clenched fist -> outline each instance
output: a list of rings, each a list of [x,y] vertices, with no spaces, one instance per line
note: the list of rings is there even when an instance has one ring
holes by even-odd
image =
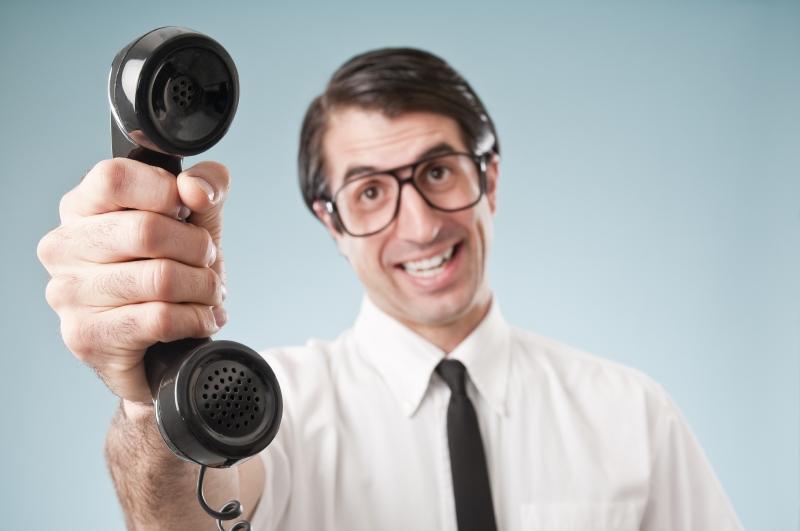
[[[43,238],[38,245],[38,257],[51,275],[46,294],[49,303],[60,317],[63,339],[74,355],[94,368],[113,392],[124,399],[149,404],[151,400],[144,370],[143,358],[147,348],[158,341],[166,342],[189,337],[206,337],[218,331],[228,317],[221,306],[226,296],[224,265],[220,248],[223,204],[229,189],[229,173],[223,165],[203,161],[176,177],[164,170],[131,160],[118,158],[98,163],[78,186],[63,197],[60,206],[61,225]]]

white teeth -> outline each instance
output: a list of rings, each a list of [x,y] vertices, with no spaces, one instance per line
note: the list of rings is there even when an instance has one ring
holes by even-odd
[[[452,256],[454,252],[454,245],[442,253],[433,257],[416,261],[411,261],[401,264],[406,272],[413,276],[420,277],[430,277],[435,275],[441,271]]]

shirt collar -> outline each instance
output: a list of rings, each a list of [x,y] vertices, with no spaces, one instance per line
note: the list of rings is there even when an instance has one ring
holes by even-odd
[[[360,351],[381,375],[407,417],[413,416],[424,396],[435,368],[446,355],[443,351],[382,311],[365,295],[354,328],[355,339]],[[497,302],[493,299],[489,312],[475,330],[451,352],[449,358],[461,361],[466,367],[471,380],[481,395],[499,415],[506,415],[506,392],[508,384],[510,360],[510,329],[501,314]]]

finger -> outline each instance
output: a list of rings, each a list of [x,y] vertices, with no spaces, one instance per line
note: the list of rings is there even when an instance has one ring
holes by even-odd
[[[63,241],[53,242],[53,252],[69,257],[73,260],[81,260],[96,263],[115,263],[144,258],[163,258],[181,262],[190,266],[203,267],[210,265],[216,260],[217,249],[207,231],[201,228],[169,218],[163,215],[145,211],[130,210],[121,212],[113,212],[82,219],[79,223],[56,229],[57,237]]]
[[[195,303],[211,306],[221,305],[226,297],[226,290],[216,272],[207,267],[192,267],[170,260],[156,259],[114,264],[92,265],[72,270],[69,274],[56,274],[49,282],[46,291],[47,302],[56,310],[80,305],[107,308],[152,301],[179,303]]]
[[[203,305],[152,302],[136,305],[130,305],[69,320],[62,320],[62,334],[67,347],[80,359],[95,369],[112,391],[120,397],[138,402],[150,403],[148,384],[145,376],[143,360],[147,348],[159,341],[166,342],[185,337],[208,337],[223,325],[227,317],[220,307],[213,309]]]
[[[192,224],[205,228],[211,235],[214,242],[219,245],[221,240],[222,230],[222,209],[230,187],[230,175],[226,167],[218,163],[206,161],[198,164],[186,170],[178,176],[177,183],[180,200],[193,212],[187,220]]]
[[[163,169],[125,158],[115,158],[98,163],[84,178],[78,186],[63,197],[60,207],[62,222],[67,223],[75,218],[128,209],[146,210],[177,219],[188,215],[188,210],[181,202],[178,194],[176,179],[172,174]]]
[[[208,337],[218,331],[228,317],[222,309],[194,303],[180,304],[161,302],[146,302],[75,316],[71,319],[62,320],[62,336],[67,346],[78,358],[96,368],[105,367],[115,371],[127,371],[139,362],[146,349],[157,342],[168,342],[180,339]]]

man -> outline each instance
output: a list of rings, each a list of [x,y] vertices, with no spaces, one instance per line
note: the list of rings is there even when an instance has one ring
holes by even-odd
[[[492,121],[468,84],[441,59],[417,50],[388,49],[357,56],[342,67],[309,109],[302,128],[299,162],[301,188],[307,205],[326,227],[364,285],[366,296],[354,327],[335,340],[265,353],[283,389],[285,410],[279,435],[260,457],[230,470],[210,470],[206,485],[208,497],[219,502],[239,497],[255,529],[567,530],[735,530],[741,527],[688,427],[663,390],[640,373],[507,326],[492,295],[486,272],[500,168],[499,146]],[[132,161],[116,160],[99,163],[61,203],[62,225],[42,240],[38,254],[52,276],[47,299],[61,317],[64,340],[76,356],[90,364],[123,401],[107,437],[107,458],[130,529],[213,529],[213,523],[200,509],[194,495],[197,467],[175,458],[163,444],[155,425],[141,357],[153,342],[211,335],[225,324],[225,275],[221,252],[222,206],[230,184],[226,169],[216,163],[200,163],[177,177]]]

